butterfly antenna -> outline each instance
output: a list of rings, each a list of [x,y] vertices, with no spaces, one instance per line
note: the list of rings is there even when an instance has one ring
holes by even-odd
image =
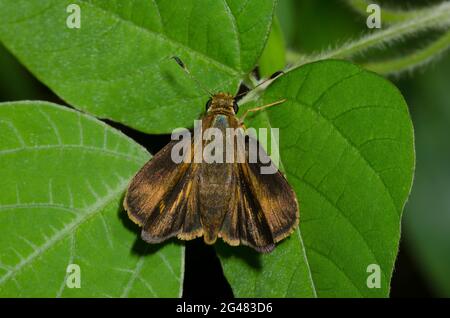
[[[176,62],[186,73],[197,85],[199,87],[204,91],[211,97],[214,95],[201,83],[201,82],[197,80],[197,78],[192,75],[189,70],[184,63],[180,58],[176,56],[172,56],[172,57]]]
[[[273,80],[274,79],[280,75],[285,73],[282,71],[277,71],[268,78],[261,82],[251,89],[247,91],[241,93],[235,96],[235,98],[239,97],[243,95],[245,95],[263,85],[269,81]]]

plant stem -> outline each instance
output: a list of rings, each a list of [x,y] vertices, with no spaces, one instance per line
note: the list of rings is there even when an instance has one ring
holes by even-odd
[[[430,61],[436,56],[442,53],[450,48],[450,31],[447,31],[446,33],[436,40],[427,46],[412,53],[408,55],[398,58],[383,61],[367,63],[363,64],[365,68],[376,72],[380,74],[387,75],[392,74],[399,73],[406,70],[410,70],[418,66],[425,64]]]
[[[348,42],[339,48],[321,53],[314,56],[307,57],[297,62],[292,68],[308,63],[324,59],[338,58],[339,59],[349,59],[358,54],[362,53],[371,48],[377,47],[381,45],[386,44],[412,34],[432,28],[436,28],[436,29],[448,27],[450,24],[450,2],[446,2],[430,8],[424,13],[411,19],[395,24],[384,30],[372,33],[355,41]]]
[[[424,14],[427,14],[427,12],[434,9],[432,6],[432,8],[410,9],[406,10],[387,8],[380,5],[382,14],[382,22],[387,24],[391,24],[401,22],[412,19]],[[362,15],[366,15],[368,14],[367,10],[367,6],[372,3],[374,3],[373,1],[363,0],[346,0],[347,4],[355,11]]]

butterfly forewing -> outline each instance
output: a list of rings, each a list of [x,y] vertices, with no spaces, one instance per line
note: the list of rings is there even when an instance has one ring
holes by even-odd
[[[183,239],[191,239],[202,234],[198,211],[198,183],[195,178],[199,165],[181,162],[176,164],[171,157],[171,152],[176,141],[172,141],[159,152],[137,174],[130,183],[124,202],[124,206],[132,220],[143,227],[142,234],[143,239],[151,243],[161,242],[170,237],[178,235]]]
[[[186,172],[166,194],[149,216],[143,227],[142,234],[142,238],[146,241],[152,243],[158,243],[166,239],[177,235],[180,239],[192,239],[202,234],[202,227],[200,221],[199,206],[199,202],[196,198],[198,195],[198,184],[196,176],[198,169],[198,164],[192,164]]]
[[[155,208],[159,204],[166,194],[177,182],[183,175],[189,166],[186,164],[177,164],[171,160],[171,149],[175,145],[175,141],[172,141],[156,154],[153,159],[148,162],[140,170],[132,180],[128,187],[124,202],[124,206],[128,213],[130,218],[136,223],[142,226]]]

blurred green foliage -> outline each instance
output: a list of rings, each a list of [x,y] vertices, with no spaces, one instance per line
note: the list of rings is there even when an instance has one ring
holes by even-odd
[[[314,0],[280,0],[278,4],[278,16],[289,48],[297,50],[303,53],[307,53],[336,46],[341,43],[350,38],[359,36],[362,32],[362,25],[365,29],[365,19],[355,13],[346,5],[344,1]]]
[[[404,214],[404,236],[408,243],[408,249],[430,280],[430,284],[438,296],[450,297],[450,98],[449,94],[450,72],[450,58],[448,55],[445,59],[428,67],[426,71],[416,74],[410,79],[399,81],[399,87],[404,93],[410,107],[415,128],[417,162],[414,186]]]

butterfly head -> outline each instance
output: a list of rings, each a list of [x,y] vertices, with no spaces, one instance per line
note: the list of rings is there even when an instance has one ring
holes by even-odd
[[[215,112],[219,111],[230,112],[234,114],[238,113],[238,105],[233,95],[226,93],[219,93],[212,95],[212,96],[208,101],[206,104],[206,111],[209,112]]]

